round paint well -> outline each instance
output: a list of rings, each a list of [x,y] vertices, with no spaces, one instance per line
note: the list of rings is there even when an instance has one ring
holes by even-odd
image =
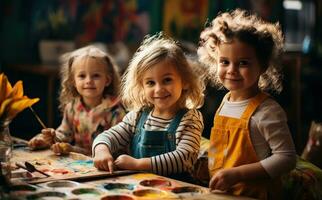
[[[123,195],[107,195],[109,196],[105,196],[100,199],[103,200],[133,200],[135,199],[129,196]]]
[[[50,191],[44,191],[46,192],[41,192],[30,195],[29,195],[25,198],[28,200],[62,200],[66,198],[66,194],[60,192]]]
[[[138,196],[136,197],[150,198],[154,198],[159,199],[165,196],[166,196],[166,192],[160,190],[152,189],[143,189],[139,190],[133,191],[133,195]]]
[[[173,191],[170,191],[176,194],[193,193],[199,193],[199,194],[203,193],[203,190],[202,189],[198,187],[188,186],[185,186],[181,187],[177,187],[171,190]]]
[[[148,187],[167,187],[171,186],[171,182],[167,180],[161,179],[152,179],[148,180],[144,180],[140,182],[140,185]]]
[[[79,185],[77,182],[69,181],[53,181],[48,183],[47,182],[46,186],[52,188],[70,188],[75,187]]]
[[[19,191],[28,191],[33,192],[37,190],[38,189],[34,186],[30,185],[14,185],[10,187],[10,191],[14,192]]]
[[[134,190],[135,185],[131,184],[121,183],[107,183],[102,186],[107,190]]]
[[[22,185],[16,185],[10,186],[10,194],[17,197],[22,196],[24,196],[31,193],[35,192],[37,189],[36,187],[31,185],[24,184]]]
[[[74,194],[75,195],[80,196],[82,198],[96,198],[101,195],[101,192],[98,190],[94,188],[77,188],[79,189],[75,189],[70,192]]]

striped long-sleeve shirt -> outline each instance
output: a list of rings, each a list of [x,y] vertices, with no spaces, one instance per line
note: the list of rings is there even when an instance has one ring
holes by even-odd
[[[162,175],[167,175],[185,172],[191,172],[193,166],[197,158],[200,146],[200,140],[204,125],[203,126],[202,114],[194,109],[188,111],[181,120],[176,132],[176,150],[163,154],[151,157],[152,172]],[[131,145],[132,138],[135,133],[137,119],[139,112],[130,111],[123,119],[120,123],[105,131],[96,138],[93,143],[93,154],[94,152],[95,146],[102,143],[108,146],[112,154],[122,149],[127,148]],[[164,119],[152,116],[150,112],[143,127],[147,130],[159,130],[157,131],[167,130],[172,119]]]

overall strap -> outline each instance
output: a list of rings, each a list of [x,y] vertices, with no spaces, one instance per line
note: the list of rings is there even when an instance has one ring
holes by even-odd
[[[141,128],[143,128],[145,122],[150,112],[150,109],[143,108],[139,113],[138,115],[139,115],[137,120],[136,127],[136,134],[138,134]]]
[[[176,149],[175,136],[175,135],[177,128],[179,125],[183,116],[185,115],[188,110],[186,109],[180,109],[177,113],[174,118],[171,122],[169,126],[167,131],[168,133],[168,138],[171,139],[169,144],[171,149],[174,150]]]
[[[167,131],[172,134],[176,132],[176,130],[180,123],[182,118],[187,112],[189,110],[185,109],[180,109],[177,113],[174,118],[171,122],[169,126]]]

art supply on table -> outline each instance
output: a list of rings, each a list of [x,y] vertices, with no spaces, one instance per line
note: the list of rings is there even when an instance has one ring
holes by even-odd
[[[33,114],[36,118],[38,122],[39,122],[42,127],[42,128],[46,129],[47,128],[36,112],[35,112],[31,106],[29,107]]]
[[[40,173],[46,176],[46,177],[50,177],[50,175],[46,173],[41,171],[42,170],[38,170],[35,166],[30,163],[26,161],[24,166],[23,164],[22,166],[22,164],[18,162],[17,161],[16,166],[24,169],[31,173],[36,172]]]

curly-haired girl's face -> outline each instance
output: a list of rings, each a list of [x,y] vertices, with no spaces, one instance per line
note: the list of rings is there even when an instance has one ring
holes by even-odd
[[[93,107],[97,106],[101,102],[103,95],[104,88],[108,86],[111,82],[111,80],[108,76],[106,70],[106,64],[96,58],[87,57],[83,58],[79,58],[75,60],[72,66],[73,72],[73,76],[75,87],[77,91],[81,97],[86,106]]]
[[[253,96],[258,90],[258,84],[259,78],[262,72],[262,69],[257,59],[255,51],[253,47],[249,45],[238,40],[234,39],[231,43],[224,43],[219,46],[217,55],[218,69],[217,71],[219,79],[226,89],[228,89],[231,93],[232,100],[242,100],[247,99]]]

